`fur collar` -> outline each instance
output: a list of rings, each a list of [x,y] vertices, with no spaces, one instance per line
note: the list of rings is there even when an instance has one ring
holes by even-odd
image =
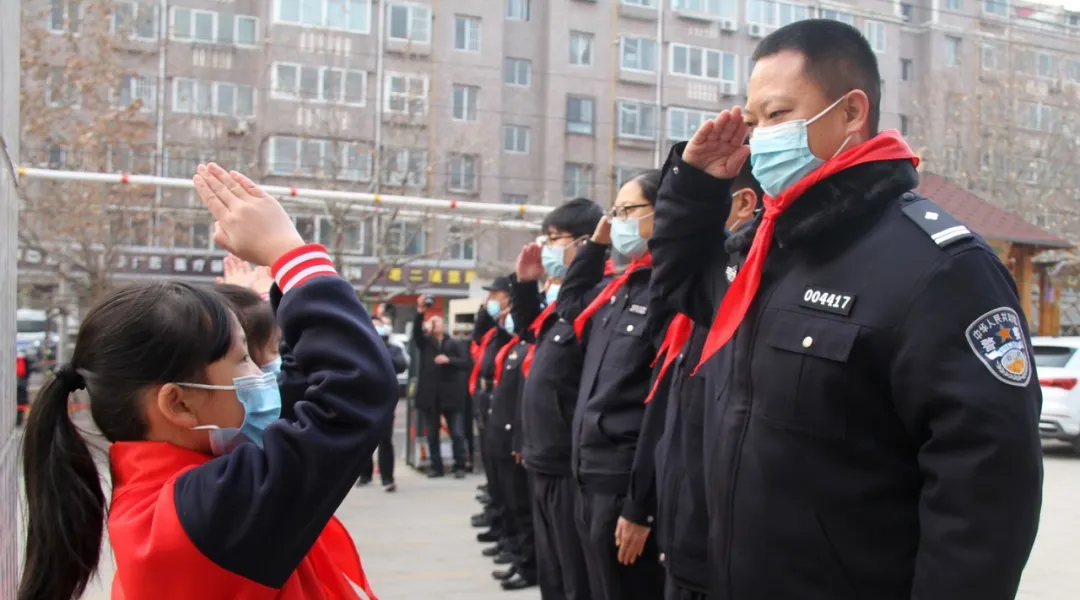
[[[793,204],[777,219],[774,236],[775,241],[784,246],[792,246],[811,241],[839,227],[850,225],[867,217],[881,212],[887,205],[918,185],[918,174],[909,160],[897,160],[866,163],[854,166],[815,185]],[[729,237],[724,247],[731,253],[747,254],[763,216],[759,215],[751,224]]]

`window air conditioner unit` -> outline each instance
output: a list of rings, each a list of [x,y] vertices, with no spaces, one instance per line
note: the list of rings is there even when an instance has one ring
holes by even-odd
[[[726,81],[721,83],[721,93],[726,96],[733,96],[737,94],[737,87],[736,82]]]
[[[738,32],[738,26],[737,22],[733,19],[723,19],[719,21],[721,31],[734,32]]]
[[[757,38],[764,38],[767,34],[766,28],[762,25],[754,23],[750,23],[748,27],[748,33],[750,37]]]

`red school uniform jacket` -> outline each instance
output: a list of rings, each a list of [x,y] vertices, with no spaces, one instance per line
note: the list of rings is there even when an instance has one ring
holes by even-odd
[[[283,256],[273,267],[276,283],[271,295],[283,338],[282,402],[291,406],[294,419],[276,421],[264,432],[262,449],[246,443],[227,455],[216,458],[161,442],[118,442],[109,450],[114,490],[107,526],[117,565],[112,590],[113,600],[349,600],[360,597],[350,580],[373,598],[351,538],[333,515],[360,473],[360,457],[372,454],[397,402],[397,383],[388,352],[350,285],[336,275],[324,248],[311,244]]]

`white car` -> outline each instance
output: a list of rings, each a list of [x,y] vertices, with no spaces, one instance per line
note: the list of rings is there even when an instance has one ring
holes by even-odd
[[[1032,341],[1035,363],[1042,391],[1043,401],[1040,422],[1040,433],[1043,438],[1064,441],[1071,444],[1076,452],[1080,453],[1080,363],[1080,337],[1034,337]]]

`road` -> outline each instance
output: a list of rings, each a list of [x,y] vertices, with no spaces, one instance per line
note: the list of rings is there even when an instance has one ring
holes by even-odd
[[[378,485],[353,490],[337,514],[350,531],[358,547],[375,593],[383,600],[402,600],[431,597],[447,600],[490,600],[510,598],[517,600],[539,600],[539,591],[504,592],[490,576],[493,565],[479,553],[481,547],[475,540],[476,530],[470,527],[467,518],[479,508],[473,498],[480,476],[472,476],[463,481],[451,479],[429,480],[398,462],[398,493],[384,493]],[[1076,596],[1080,587],[1080,570],[1074,561],[1080,554],[1080,460],[1059,446],[1048,446],[1045,463],[1044,502],[1041,529],[1018,596],[1019,600],[1063,600]],[[106,552],[102,560],[101,577],[91,588],[84,600],[107,600],[112,573],[112,556]],[[404,457],[404,421],[400,410],[397,422],[398,455]]]

